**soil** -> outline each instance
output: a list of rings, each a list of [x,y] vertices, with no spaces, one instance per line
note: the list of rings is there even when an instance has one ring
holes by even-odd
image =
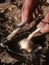
[[[45,15],[48,10],[49,12],[49,5],[47,5],[43,4],[42,7],[42,11],[41,9],[42,13],[40,13],[40,17],[39,15],[34,21],[31,21],[28,25],[28,23],[24,25],[24,27],[17,33],[13,39],[6,43],[5,42],[6,47],[7,45],[9,49],[8,50],[5,48],[0,47],[0,65],[48,65],[49,61],[49,50],[48,52],[49,48],[49,33],[43,34],[40,33],[40,32],[35,35],[36,36],[32,38],[32,41],[35,45],[34,50],[30,53],[26,53],[28,52],[24,53],[26,52],[22,50],[21,51],[18,44],[20,40],[24,39],[24,38],[28,37],[28,35],[36,29],[36,25],[39,24],[36,22],[39,22],[42,18],[43,16],[41,15]],[[14,30],[15,30],[17,24],[18,25],[21,21],[21,9],[23,2],[23,0],[0,0],[0,42],[4,40],[1,40],[5,38]],[[38,47],[41,46],[42,46],[42,49],[39,50]]]

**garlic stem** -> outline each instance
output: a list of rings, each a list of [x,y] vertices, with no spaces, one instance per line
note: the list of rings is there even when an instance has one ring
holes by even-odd
[[[41,30],[41,28],[39,28],[37,29],[28,36],[27,39],[30,40],[34,35],[35,34]]]
[[[21,28],[18,28],[14,30],[11,34],[7,36],[7,40],[11,40],[20,29]]]
[[[27,22],[23,21],[25,22],[21,21],[21,23],[17,25],[19,26],[20,26],[20,27],[14,30],[7,38],[7,40],[11,40],[11,37],[12,39],[19,30],[20,30],[21,26],[22,26]]]

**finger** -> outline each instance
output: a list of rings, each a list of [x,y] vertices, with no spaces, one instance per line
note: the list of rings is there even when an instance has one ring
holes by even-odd
[[[41,10],[41,6],[39,4],[38,6],[35,10],[35,15],[38,16],[40,14]]]
[[[49,23],[49,12],[47,12],[43,20],[42,21]]]
[[[28,21],[29,19],[29,11],[28,7],[23,6],[22,8],[22,12],[21,17],[22,17],[22,21]]]
[[[41,5],[39,3],[38,7],[40,11],[41,8]]]
[[[49,31],[49,24],[45,24],[47,25],[42,29],[39,31],[44,34],[44,33],[48,33]]]
[[[32,18],[35,19],[36,19],[36,15],[34,11],[32,14]]]
[[[38,16],[39,12],[38,8],[35,9],[36,16]]]
[[[38,10],[39,14],[43,14],[43,11],[41,7],[43,6],[39,5],[38,6]]]
[[[42,23],[44,22],[40,22],[37,26],[37,28],[41,28],[45,27],[46,24]]]

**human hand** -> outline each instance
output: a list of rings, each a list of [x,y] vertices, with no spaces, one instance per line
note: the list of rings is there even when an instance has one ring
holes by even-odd
[[[45,16],[37,26],[37,28],[41,28],[40,32],[43,33],[48,33],[49,31],[49,12],[47,12]]]
[[[40,0],[24,0],[24,3],[22,7],[22,14],[21,18],[22,16],[22,21],[24,21],[29,22],[31,18],[34,18],[35,19],[39,13],[39,12],[41,9],[41,7],[37,5],[40,4]],[[34,8],[35,7],[37,6],[37,8]],[[35,11],[33,10],[35,9]],[[33,11],[34,11],[34,12],[33,13]]]

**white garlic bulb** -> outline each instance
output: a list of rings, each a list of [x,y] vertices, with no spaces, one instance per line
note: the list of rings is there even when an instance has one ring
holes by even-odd
[[[23,41],[21,40],[19,44],[20,45],[20,49],[26,50],[27,52],[31,52],[33,49],[34,44],[29,40],[27,39],[23,39]]]

